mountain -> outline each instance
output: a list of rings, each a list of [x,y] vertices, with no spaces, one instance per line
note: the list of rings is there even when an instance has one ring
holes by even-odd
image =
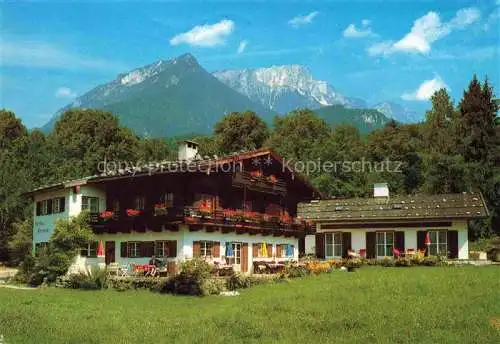
[[[255,111],[265,120],[270,122],[275,113],[258,103],[254,102],[227,86],[201,67],[193,56],[188,53],[177,58],[166,61],[162,60],[120,75],[115,80],[97,87],[84,94],[63,109],[59,110],[51,121],[41,129],[50,131],[59,115],[67,109],[76,107],[89,108],[98,108],[112,112],[118,116],[121,124],[134,130],[136,134],[162,137],[179,135],[191,133],[204,134],[210,134],[214,125],[225,113],[248,110]]]
[[[415,123],[424,120],[413,110],[396,103],[389,101],[385,101],[374,105],[373,108],[384,114],[388,118],[396,120],[403,123]]]
[[[214,72],[213,75],[221,81],[233,89],[253,100],[272,110],[282,114],[287,113],[298,108],[309,108],[313,109],[337,104],[347,107],[366,107],[366,102],[360,99],[346,97],[341,94],[325,81],[315,80],[307,67],[299,65],[285,65],[266,68],[231,70],[226,70]]]
[[[346,108],[340,105],[334,105],[332,106],[324,107],[314,110],[315,113],[329,124],[335,126],[342,124],[349,124],[358,128],[361,133],[367,133],[385,126],[385,125],[390,119],[380,112],[373,109],[356,109]]]

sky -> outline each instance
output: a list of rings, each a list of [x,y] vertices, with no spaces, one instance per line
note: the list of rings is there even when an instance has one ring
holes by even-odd
[[[170,59],[188,52],[194,55],[203,67],[210,72],[223,69],[268,67],[273,65],[298,64],[308,66],[315,79],[325,80],[344,95],[361,98],[372,104],[382,101],[393,101],[416,110],[423,115],[430,104],[429,99],[434,91],[444,86],[457,103],[475,72],[481,80],[487,77],[499,96],[500,84],[500,0],[470,1],[452,0],[434,1],[352,1],[210,1],[156,2],[142,1],[21,1],[1,3],[0,30],[0,107],[12,110],[30,128],[43,126],[56,111],[95,86],[115,79],[117,75],[161,59]]]

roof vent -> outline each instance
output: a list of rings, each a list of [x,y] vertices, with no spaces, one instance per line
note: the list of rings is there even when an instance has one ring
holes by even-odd
[[[389,197],[389,191],[388,184],[386,183],[375,183],[373,189],[373,195],[375,198],[380,197]]]
[[[394,209],[402,209],[402,204],[393,204],[392,207]]]
[[[344,210],[344,207],[342,206],[336,206],[335,209],[335,211],[340,211]]]
[[[198,152],[199,144],[194,141],[189,140],[179,141],[178,154],[178,160],[181,161],[188,161],[195,160],[198,156]]]

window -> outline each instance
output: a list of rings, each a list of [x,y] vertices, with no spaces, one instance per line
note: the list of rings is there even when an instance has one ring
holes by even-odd
[[[118,213],[120,212],[120,203],[116,198],[114,201],[113,199],[112,206],[113,212]]]
[[[213,242],[211,241],[200,241],[200,256],[203,257],[210,257],[212,256],[212,252]]]
[[[429,235],[431,244],[429,246],[429,255],[442,256],[447,256],[448,252],[447,237],[447,232],[445,231],[429,231]]]
[[[60,198],[49,199],[37,202],[36,205],[36,215],[39,216],[61,213],[65,211],[65,198],[63,197],[58,197]]]
[[[169,257],[170,255],[170,241],[155,241],[155,256],[158,257]]]
[[[376,241],[377,257],[386,257],[393,256],[393,254],[392,250],[394,246],[394,233],[392,232],[376,232]]]
[[[44,200],[43,202],[42,200],[41,209],[41,215],[48,215],[49,213],[48,200]]]
[[[99,213],[99,199],[96,197],[91,197],[83,196],[82,199],[82,210],[87,210],[91,213]]]
[[[325,244],[325,252],[326,252],[325,256],[328,258],[341,258],[342,256],[342,233],[340,232],[335,232],[333,233],[326,233]]]
[[[59,213],[61,208],[61,201],[58,197],[58,199],[54,199],[52,202],[52,213]]]
[[[132,257],[130,258],[139,257],[140,255],[140,242],[127,242],[127,257]]]
[[[48,248],[48,242],[40,242],[35,244],[35,255],[39,255],[41,251],[46,250],[44,249]]]
[[[84,257],[96,257],[97,255],[97,250],[98,242],[96,241],[97,242],[92,242],[83,247],[80,252],[80,255]]]
[[[135,209],[138,210],[144,210],[145,208],[145,197],[143,196],[137,196],[135,199]]]
[[[165,193],[163,199],[163,203],[167,208],[173,207],[174,203],[174,193]]]
[[[281,247],[281,258],[293,257],[294,253],[294,245],[284,244],[282,244]]]

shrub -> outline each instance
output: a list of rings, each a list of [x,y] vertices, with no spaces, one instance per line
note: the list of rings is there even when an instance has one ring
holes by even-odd
[[[32,244],[32,223],[28,220],[11,224],[15,233],[12,238],[8,243],[10,264],[16,265],[22,264],[27,257],[31,256]]]
[[[220,293],[221,292],[226,290],[226,282],[224,279],[216,278],[209,278],[205,280],[204,281],[201,288],[201,294],[202,296],[215,295],[219,295]]]
[[[318,274],[327,272],[331,271],[331,267],[329,263],[327,262],[322,262],[315,260],[306,263],[305,268],[312,274]]]
[[[384,257],[381,261],[380,259],[380,265],[384,266],[385,267],[391,267],[395,266],[395,260],[392,258],[388,257]]]
[[[309,274],[309,271],[303,266],[290,266],[285,269],[282,274],[282,277],[292,278],[296,278],[303,277]]]
[[[97,290],[104,289],[108,288],[108,274],[106,270],[96,269],[91,270],[91,274],[80,273],[76,274],[72,274],[59,279],[59,285],[66,288],[78,289],[91,290]]]
[[[205,281],[211,278],[212,267],[205,261],[198,258],[196,258],[182,263],[181,268],[181,272],[173,277],[166,283],[161,290],[163,292],[168,292],[176,294],[203,295],[203,288]]]
[[[408,267],[412,266],[412,262],[410,258],[404,257],[398,257],[395,261],[395,266],[400,267]]]

